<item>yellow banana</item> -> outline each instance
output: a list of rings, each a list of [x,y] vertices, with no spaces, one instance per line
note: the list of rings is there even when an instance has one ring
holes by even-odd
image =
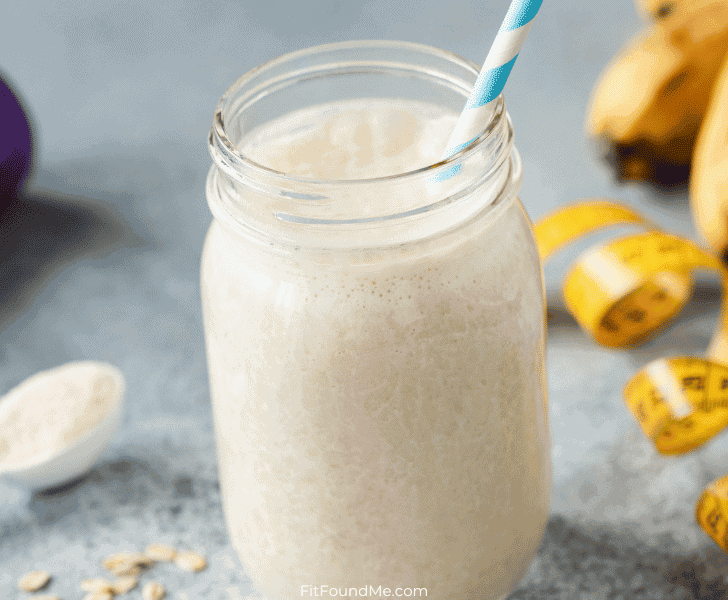
[[[589,135],[606,140],[611,150],[621,179],[634,180],[644,179],[665,183],[673,183],[685,179],[691,162],[696,136],[709,102],[711,89],[728,51],[728,0],[685,0],[669,3],[646,0],[638,0],[638,9],[653,16],[659,21],[644,30],[604,71],[592,96],[586,127]]]
[[[677,133],[683,133],[695,127],[694,107],[680,88],[684,82],[676,79],[685,69],[685,55],[668,42],[667,32],[659,26],[654,26],[633,41],[605,71],[593,97],[588,120],[588,132],[595,136],[600,135],[627,144],[643,139],[656,144],[662,143]],[[667,82],[668,91],[664,91]]]
[[[691,209],[695,225],[702,237],[715,249],[720,253],[725,253],[728,246],[728,59],[724,64],[713,89],[708,109],[697,139],[693,160],[693,169],[690,183]]]

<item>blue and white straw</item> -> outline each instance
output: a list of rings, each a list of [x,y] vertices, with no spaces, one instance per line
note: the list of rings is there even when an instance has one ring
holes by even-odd
[[[453,155],[466,147],[475,140],[484,128],[491,109],[491,103],[498,98],[504,87],[507,79],[530,29],[533,20],[542,4],[542,0],[513,0],[474,85],[473,91],[458,120],[454,131],[449,140],[443,159]],[[459,170],[459,164],[453,170],[452,175]]]

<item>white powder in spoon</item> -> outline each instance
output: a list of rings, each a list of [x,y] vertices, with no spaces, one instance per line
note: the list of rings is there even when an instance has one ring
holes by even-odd
[[[123,379],[121,372],[110,364],[93,361],[81,361],[68,363],[36,374],[24,381],[0,399],[0,466],[27,464],[45,456],[50,456],[66,448],[82,438],[101,422],[119,400]]]

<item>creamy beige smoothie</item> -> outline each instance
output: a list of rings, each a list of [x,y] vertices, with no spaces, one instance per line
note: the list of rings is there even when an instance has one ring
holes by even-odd
[[[266,245],[252,244],[226,224],[214,220],[205,243],[202,265],[202,298],[224,508],[233,543],[248,574],[261,590],[281,599],[332,595],[313,588],[338,587],[336,596],[354,596],[364,588],[426,588],[427,598],[489,600],[507,594],[523,575],[541,541],[550,503],[550,447],[545,403],[544,348],[544,305],[541,274],[529,222],[518,199],[510,196],[491,208],[493,213],[441,244],[434,242],[390,254],[385,260],[330,261],[324,254],[302,248],[273,254]],[[256,128],[238,145],[242,153],[265,167],[307,178],[354,180],[397,174],[437,162],[458,115],[422,101],[367,100],[313,106]],[[366,206],[366,195],[355,200]]]

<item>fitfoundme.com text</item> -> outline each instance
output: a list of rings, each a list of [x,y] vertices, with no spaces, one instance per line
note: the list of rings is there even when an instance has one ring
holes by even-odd
[[[427,597],[427,588],[406,588],[398,587],[393,590],[387,587],[364,586],[359,588],[353,588],[338,587],[326,585],[316,586],[306,584],[301,586],[301,596],[318,597],[324,596],[337,597]]]

